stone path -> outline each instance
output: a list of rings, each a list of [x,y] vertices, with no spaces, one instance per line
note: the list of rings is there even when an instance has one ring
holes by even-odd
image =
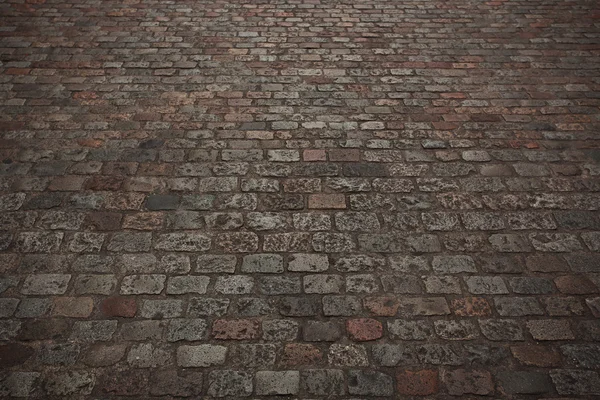
[[[321,0],[185,1],[123,0],[6,0],[0,8],[0,396],[55,399],[170,398],[408,399],[413,398],[599,398],[600,394],[600,94],[600,12],[595,1],[539,0]]]

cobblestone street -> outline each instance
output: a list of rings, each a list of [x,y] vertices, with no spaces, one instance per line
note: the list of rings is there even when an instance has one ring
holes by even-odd
[[[600,399],[600,5],[589,0],[196,0],[4,0],[0,2],[0,398],[81,399],[348,399]]]

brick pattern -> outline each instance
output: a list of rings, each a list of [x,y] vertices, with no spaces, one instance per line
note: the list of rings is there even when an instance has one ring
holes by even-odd
[[[303,398],[587,398],[600,397],[600,143],[598,9],[592,2],[555,0],[504,1],[258,0],[249,2],[221,1],[11,0],[0,3],[0,373],[0,397],[57,398]]]

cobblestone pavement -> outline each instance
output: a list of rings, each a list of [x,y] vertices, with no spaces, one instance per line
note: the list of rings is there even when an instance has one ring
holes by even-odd
[[[0,8],[0,397],[75,399],[150,398],[302,399],[523,398],[600,398],[600,23],[598,5],[592,1],[544,0],[320,0],[192,1],[114,0],[6,0]]]

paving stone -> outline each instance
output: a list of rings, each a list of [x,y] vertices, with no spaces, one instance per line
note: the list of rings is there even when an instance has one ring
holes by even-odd
[[[229,359],[236,365],[243,366],[246,368],[263,368],[274,367],[276,356],[276,346],[272,344],[241,344],[230,349],[230,354]]]
[[[206,367],[224,364],[226,356],[227,350],[225,346],[206,344],[194,346],[186,345],[182,345],[177,348],[177,364],[182,367]]]
[[[326,316],[349,316],[358,314],[362,308],[360,300],[356,297],[352,296],[324,296],[322,302],[323,300],[323,311]]]
[[[323,359],[323,353],[317,346],[310,344],[296,343],[294,344],[289,344],[285,345],[280,361],[280,364],[286,366],[311,365],[316,364],[320,364]]]
[[[525,340],[521,326],[516,321],[503,319],[499,319],[495,320],[491,319],[479,320],[480,329],[486,338],[493,341],[516,341]]]
[[[330,364],[336,366],[367,366],[368,362],[367,353],[365,347],[360,345],[331,344],[328,359]]]
[[[383,396],[389,396],[393,394],[393,379],[388,375],[374,371],[350,370],[348,374],[348,392],[353,395],[374,396],[378,397]]]
[[[148,320],[146,321],[134,321],[121,324],[119,335],[123,340],[152,340],[161,338],[167,324],[163,321],[152,321]]]
[[[55,297],[53,300],[52,315],[73,318],[82,318],[89,317],[93,311],[94,303],[92,298],[88,297]]]
[[[569,322],[565,320],[531,320],[526,323],[528,329],[535,340],[566,340],[575,338],[573,333],[571,330]]]
[[[146,198],[145,207],[149,210],[173,210],[177,208],[179,204],[179,196],[175,195],[150,195]]]
[[[255,339],[259,337],[260,333],[260,325],[259,321],[250,319],[228,320],[219,319],[213,322],[212,331],[212,336],[216,339],[226,340],[230,339],[234,340]]]
[[[357,341],[367,341],[379,339],[383,336],[383,325],[378,321],[374,319],[366,318],[359,318],[357,319],[351,319],[346,322],[346,329],[351,339]]]
[[[151,395],[162,396],[168,395],[182,397],[199,396],[202,392],[202,385],[203,381],[201,372],[193,372],[187,371],[180,374],[174,370],[160,370],[153,374],[150,380],[151,383],[150,390]]]
[[[183,311],[183,304],[182,300],[172,299],[168,299],[164,300],[143,300],[142,303],[140,315],[142,318],[159,319],[175,318],[181,316]]]
[[[106,341],[111,340],[117,328],[117,320],[99,320],[97,321],[78,321],[73,324],[73,331],[71,335],[72,339],[85,342]]]
[[[473,272],[477,272],[473,259],[469,256],[446,256],[444,257],[438,256],[433,257],[432,264],[434,271],[441,273],[450,273]]]
[[[423,320],[416,320],[414,321],[397,319],[388,321],[387,328],[391,338],[405,340],[424,340],[432,336],[434,331],[430,323]]]
[[[373,293],[378,291],[379,287],[379,283],[377,279],[374,275],[368,274],[361,274],[357,275],[347,276],[346,281],[346,289],[348,293]]]
[[[314,213],[293,213],[293,224],[295,228],[304,231],[325,231],[330,229],[332,225],[330,216],[326,214]]]
[[[172,354],[164,349],[159,348],[150,343],[141,343],[132,345],[127,356],[127,361],[130,366],[134,368],[155,368],[159,366],[172,364],[171,355]]]
[[[235,256],[227,255],[200,255],[196,260],[196,265],[194,271],[198,273],[234,273],[237,262],[237,258]]]
[[[97,384],[100,389],[105,393],[110,393],[118,396],[119,395],[131,396],[141,393],[145,393],[149,384],[148,373],[143,370],[128,369],[130,370],[125,370],[107,371],[98,377]]]
[[[303,278],[303,288],[305,293],[318,294],[332,294],[341,293],[344,283],[342,276],[338,275],[331,275],[320,274],[316,275],[305,275]]]
[[[296,339],[298,335],[299,326],[297,322],[292,320],[282,319],[276,320],[266,320],[262,322],[263,339],[276,342],[285,341],[292,341]]]
[[[600,365],[600,357],[599,346],[596,344],[566,344],[559,347],[564,358],[568,360],[570,364],[577,368],[597,369]]]
[[[559,366],[561,361],[560,354],[552,348],[541,345],[523,345],[521,346],[511,346],[511,350],[512,354],[521,364],[526,365],[542,367],[554,367]]]
[[[468,297],[464,298],[458,298],[451,301],[451,307],[456,315],[461,316],[477,316],[482,317],[491,315],[492,311],[491,307],[489,303],[485,298],[479,297]]]
[[[171,251],[182,251],[186,252],[197,251],[203,251],[208,250],[211,246],[211,239],[205,235],[197,233],[172,233],[170,234],[164,234],[159,236],[154,246],[156,250]]]
[[[168,326],[166,337],[167,341],[171,342],[184,340],[185,341],[196,341],[205,339],[207,332],[208,325],[204,319],[190,318],[171,319]]]
[[[222,250],[226,252],[240,252],[244,253],[249,252],[255,252],[258,248],[258,236],[252,232],[234,232],[228,233],[219,234],[216,239],[216,245]]]
[[[430,298],[399,298],[400,303],[398,315],[403,316],[417,316],[446,315],[451,313],[446,300],[442,297],[432,297]]]
[[[536,277],[514,277],[509,279],[509,285],[514,292],[520,294],[547,294],[551,293],[555,291],[553,286],[552,281],[546,278]]]
[[[400,370],[396,376],[397,382],[397,392],[402,395],[421,396],[431,395],[438,392],[439,388],[438,372],[434,370]]]
[[[50,395],[59,396],[86,395],[90,395],[95,385],[95,378],[93,374],[89,372],[75,371],[67,371],[69,372],[55,373],[46,378],[44,386],[45,391]]]
[[[146,252],[150,250],[152,235],[149,233],[118,232],[114,234],[108,243],[107,250],[115,252],[129,252],[133,253],[138,252]]]
[[[494,386],[490,372],[485,371],[475,370],[470,371],[462,369],[445,372],[442,378],[447,388],[449,394],[455,396],[461,396],[466,394],[485,395],[491,394],[494,390]]]
[[[117,282],[115,275],[79,275],[74,282],[74,289],[76,294],[86,294],[109,295],[114,292]]]
[[[106,316],[111,317],[134,317],[137,312],[137,303],[136,299],[124,297],[115,296],[104,299],[101,303],[100,308],[101,312]]]
[[[375,365],[390,366],[398,366],[406,363],[410,364],[419,363],[415,348],[404,345],[392,344],[374,344],[372,347],[372,354]]]
[[[283,260],[282,256],[275,254],[252,254],[244,257],[242,262],[241,271],[247,273],[280,273],[284,271]]]
[[[38,351],[37,360],[41,363],[46,365],[69,366],[74,365],[79,356],[81,350],[80,345],[76,344],[65,343],[63,344],[47,344],[42,346]]]
[[[297,253],[291,255],[288,264],[288,271],[301,272],[320,272],[325,271],[329,269],[329,263],[327,255],[315,254],[305,254]]]
[[[475,294],[505,294],[509,293],[507,288],[502,278],[494,276],[472,276],[464,278],[466,284],[470,293]]]
[[[334,369],[310,369],[301,371],[301,390],[310,395],[319,396],[326,396],[345,395],[345,381],[343,371]]]
[[[121,285],[120,293],[123,295],[152,294],[158,294],[162,292],[165,285],[166,277],[165,275],[131,275],[123,278]]]
[[[40,274],[38,275],[29,275],[25,280],[21,289],[21,293],[28,295],[57,295],[64,294],[71,279],[71,275],[65,274]]]
[[[264,294],[269,295],[299,294],[301,291],[301,282],[299,277],[273,276],[264,276],[259,278],[259,291]]]
[[[299,371],[260,371],[256,373],[256,393],[259,395],[293,395],[298,393],[299,389],[299,385],[300,375]]]
[[[558,393],[561,395],[596,395],[600,394],[600,377],[597,372],[593,371],[570,369],[558,369],[550,371],[550,375]]]
[[[209,384],[207,392],[209,396],[220,397],[240,397],[251,396],[253,389],[253,377],[250,373],[246,372],[231,370],[213,370],[208,375],[208,380]]]
[[[24,298],[18,302],[18,306],[14,314],[18,318],[35,318],[43,316],[49,312],[51,305],[50,300],[45,298]],[[12,304],[10,301],[8,304],[9,310],[12,308]],[[9,312],[4,311],[4,313],[11,314],[10,310]]]
[[[126,344],[108,345],[102,345],[96,345],[90,348],[83,361],[86,365],[97,367],[107,367],[115,364],[124,358],[127,348]]]
[[[436,334],[443,339],[450,340],[471,340],[476,338],[479,336],[474,323],[470,321],[447,321],[439,320],[434,322],[434,326]]]
[[[539,315],[543,315],[544,313],[537,299],[530,297],[512,297],[508,298],[504,297],[496,297],[494,300],[495,307],[500,316],[520,316]]]
[[[167,294],[183,294],[190,293],[205,294],[207,290],[208,285],[210,281],[210,278],[206,276],[176,276],[168,279],[166,290]]]
[[[26,253],[54,253],[58,251],[64,237],[64,233],[60,232],[25,232],[16,236],[14,245],[17,250]]]

